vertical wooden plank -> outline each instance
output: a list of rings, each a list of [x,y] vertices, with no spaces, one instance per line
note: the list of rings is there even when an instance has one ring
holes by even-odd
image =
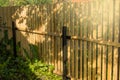
[[[6,7],[5,9],[6,13],[5,11],[5,16],[3,17],[6,17],[6,21],[4,22],[6,22],[6,26],[9,27],[11,27],[12,20],[11,19],[11,11],[10,7]],[[13,35],[11,35],[11,30],[8,30],[9,38]]]
[[[89,63],[88,65],[89,61],[89,52],[90,46],[90,42],[87,42],[86,47],[87,45],[86,57],[86,70],[87,68],[86,73],[86,80],[90,79],[89,78]],[[88,32],[87,35],[88,37]],[[88,31],[88,30],[87,29],[87,31]]]
[[[56,37],[56,47],[57,45],[56,50],[56,59],[57,63],[56,61],[57,67],[57,72],[60,72],[58,71],[59,69],[59,65],[58,67],[59,58],[58,60],[59,56],[59,41],[58,43],[59,39],[60,38]],[[56,20],[55,18],[56,22],[56,25],[55,23],[56,29],[55,33],[59,34],[58,30],[59,28],[59,13],[58,15],[59,10],[59,8],[56,12]],[[59,4],[60,3],[56,4],[59,5]]]
[[[108,46],[106,46],[106,80],[108,80],[108,73],[109,75],[108,70]],[[109,30],[109,12],[107,10],[107,15],[108,13],[107,18],[107,26],[106,24],[107,28],[105,36],[106,34],[106,41],[108,41],[109,36],[108,38]],[[108,9],[108,5],[106,3],[107,7]]]
[[[1,28],[2,26],[2,7],[0,7],[0,26]],[[0,35],[0,40],[1,40],[3,35],[2,30],[0,27],[0,34],[1,36]]]
[[[107,20],[106,19],[107,16],[106,11],[106,5],[104,1],[103,4],[103,36],[102,40],[106,41],[106,27],[107,29],[106,24]],[[102,66],[103,72],[102,70],[103,74],[102,72],[103,75],[102,76],[103,80],[107,79],[106,78],[106,52],[107,54],[106,49],[106,47],[107,46],[103,45],[103,66],[102,64],[103,68]]]
[[[38,25],[38,21],[37,20],[39,16],[38,17],[39,13],[38,12],[39,8],[38,10],[38,5],[36,5],[35,8],[34,16],[35,22],[34,21],[35,27],[34,25],[35,29],[35,32],[38,32],[39,26]],[[40,40],[38,39],[40,39],[38,34],[36,34],[35,37],[35,43],[37,47],[37,53],[38,51],[37,55],[38,61],[40,59],[39,56],[39,46]]]
[[[51,11],[50,10],[50,5],[51,4],[47,5],[47,16],[46,14],[47,18],[47,32],[50,33],[50,18],[51,20],[50,15]],[[47,44],[45,45],[49,46],[47,48],[47,59],[48,59],[47,63],[50,64],[50,43],[51,39],[50,36],[47,36]]]
[[[120,78],[120,46],[118,49],[118,63],[117,67],[118,69],[117,76],[117,80],[119,80]],[[119,30],[118,41],[120,44],[120,0],[119,3],[119,29],[118,27]]]
[[[49,16],[48,9],[49,11],[48,6],[50,5],[46,5],[46,28],[45,32],[49,32],[49,26],[48,28],[49,24]],[[47,57],[46,55],[47,60],[47,64],[49,64],[49,44],[48,39],[49,41],[49,36],[46,35],[46,50],[47,48],[46,53]]]
[[[75,79],[78,79],[78,40],[75,40],[75,45],[74,43],[75,47],[74,46],[75,50],[75,54],[74,58],[76,59],[74,59],[75,67]],[[78,13],[78,3],[75,3],[75,10],[74,8],[75,12],[74,17],[75,15],[74,22],[74,29],[75,27],[74,31],[74,35],[78,36],[78,27],[79,29],[78,23],[78,19],[79,17],[77,13]]]
[[[5,20],[4,17],[5,11],[4,13],[4,8],[2,6],[2,27],[3,25]],[[4,33],[4,29],[2,29],[2,33],[3,33],[2,35],[4,36],[4,34],[3,31]]]
[[[61,73],[63,73],[63,56],[62,43],[62,38],[60,38],[60,44],[61,42],[60,47],[61,53],[60,51],[61,58],[60,56],[61,64],[60,62],[61,66]],[[63,9],[64,11],[63,7],[63,3],[61,3],[61,10],[60,15],[61,15],[60,28],[60,32],[62,32],[63,22]]]
[[[0,7],[0,27],[2,24],[2,7]]]
[[[70,56],[71,54],[70,59],[70,65],[71,63],[70,68],[71,72],[70,70],[71,75],[70,73],[71,77],[72,80],[74,79],[74,40],[71,40],[70,43]],[[70,29],[71,35],[74,35],[74,30],[73,32],[74,28],[73,30],[74,26],[74,22],[73,24],[74,19],[73,16],[74,18],[73,14],[74,14],[72,10],[74,9],[74,3],[71,3],[70,10]]]
[[[1,28],[2,26],[2,7],[0,7],[0,26]],[[0,28],[1,32],[0,40],[2,37],[2,29]]]
[[[101,74],[102,70],[101,72],[102,68],[101,70],[102,66],[102,62],[101,55],[103,54],[102,51],[102,45],[100,45],[96,43],[96,80],[101,80]],[[96,39],[98,40],[102,40],[102,33],[103,35],[102,30],[103,32],[102,27],[103,29],[102,22],[102,2],[97,1],[99,2],[96,3],[97,7],[97,11],[99,11],[99,13],[97,13],[98,19],[99,20],[96,27],[96,34],[97,32]]]
[[[60,37],[57,37],[57,47],[58,45],[57,50],[57,67],[58,65],[57,71],[59,74],[60,70]],[[59,9],[58,7],[57,15],[55,16],[59,17],[57,19],[57,26],[56,33],[60,34],[60,18],[59,13]],[[60,3],[58,3],[58,6],[60,6]]]
[[[83,79],[86,80],[87,80],[87,58],[88,60],[87,55],[88,57],[87,53],[88,55],[87,50],[87,41],[83,41],[83,46],[84,44],[83,51],[83,55],[84,59],[83,57],[84,61],[83,59],[83,64],[82,64],[84,68],[82,69],[84,69],[84,73],[82,74],[84,74]],[[87,8],[87,3],[83,3],[83,32],[84,30],[83,34],[83,38],[87,38],[87,24],[88,26],[87,20],[88,22],[87,17],[88,17],[87,12],[88,11]]]
[[[86,80],[90,79],[89,78],[89,68],[88,70],[89,66],[88,67],[89,63],[88,65],[89,62],[89,52],[90,46],[90,42],[87,41],[86,44]],[[87,19],[86,22],[86,37],[89,38],[89,29],[90,31],[89,24],[89,19]],[[86,4],[86,10],[87,8],[86,12],[86,16],[89,18],[90,17],[89,12],[90,12],[89,9],[89,3]]]
[[[47,32],[50,33],[50,18],[51,20],[50,15],[51,11],[50,10],[50,4],[46,6],[47,8],[46,16],[47,18]],[[50,36],[47,36],[47,43],[46,41],[47,45],[46,43],[47,47],[47,64],[50,64],[50,43],[51,39]]]
[[[97,10],[97,1],[94,1],[93,4],[94,8],[95,7],[93,11],[95,12],[92,14],[96,16],[92,17],[95,19],[92,19],[96,22],[93,22],[93,38],[96,39],[97,39],[98,35],[98,19],[100,18],[97,18],[97,13],[98,15]],[[94,48],[93,46],[94,50],[93,48],[94,52],[93,50],[93,79],[97,80],[97,62],[98,58],[97,60],[98,56],[98,44],[94,43],[93,44]]]
[[[38,32],[36,31],[36,23],[35,23],[35,12],[36,12],[36,6],[34,5],[34,6],[30,6],[30,8],[32,12],[32,17],[31,17],[31,27],[32,27],[33,31]],[[37,48],[37,44],[36,44],[36,36],[38,35],[33,33],[32,36],[33,36],[34,43],[33,44],[34,46],[36,46],[36,48]],[[36,53],[32,53],[32,56],[34,60],[35,58],[38,59],[38,57],[36,56],[37,55],[37,52]],[[36,50],[37,50],[37,49]]]
[[[118,18],[120,15],[120,1],[119,0],[115,0],[115,6],[116,12],[115,17],[116,27],[117,25],[116,29],[117,28],[115,31],[117,32],[115,34],[116,38],[115,36],[115,42],[119,43],[120,38],[119,40],[120,37],[119,36],[120,31],[119,33],[120,29],[119,31],[120,21],[120,19]],[[118,58],[116,59],[115,60],[115,64],[117,64],[116,67],[116,71],[115,72],[117,76],[114,76],[117,78],[113,78],[119,80],[120,78],[120,65],[119,67],[120,63],[120,55],[119,50],[120,48],[119,47],[115,49],[117,50],[115,54],[115,58]],[[118,33],[118,36],[116,36],[117,35]],[[119,15],[118,16],[118,14],[119,14]]]
[[[69,35],[71,35],[70,30],[70,3],[66,4],[68,5],[67,18],[67,24],[68,22],[67,27],[68,27],[67,30],[68,30],[67,33]],[[68,47],[67,52],[68,50],[68,76],[70,76],[70,55],[71,57],[70,50],[70,41],[69,39],[67,43],[68,43],[67,49]]]
[[[35,19],[36,21],[36,15],[37,11],[36,13],[37,6],[33,6],[33,28],[35,32],[39,32],[35,29],[37,29],[36,23]],[[34,44],[36,47],[36,51],[37,51],[35,55],[36,58],[39,59],[38,54],[39,54],[38,50],[38,46],[37,42],[38,44],[37,39],[38,34],[34,34],[34,38],[35,42]]]
[[[56,59],[58,59],[57,64],[58,67],[57,70],[60,75],[61,71],[61,46],[59,45],[63,44],[61,42],[61,38],[59,37],[57,37],[57,49],[58,47],[57,52],[58,56],[57,54],[58,58]],[[58,6],[57,16],[56,14],[57,20],[57,32],[56,33],[60,34],[61,28],[62,27],[61,22],[61,17],[62,19],[61,14],[61,3],[58,3],[57,7]]]
[[[80,40],[80,80],[82,79],[82,40]],[[82,26],[80,24],[80,35],[82,38]]]
[[[51,46],[52,52],[52,64],[55,65],[54,62],[55,64],[55,60],[54,55],[55,57],[54,52],[55,54],[54,49],[54,37],[52,35],[52,41],[51,45],[53,46]],[[56,4],[53,4],[51,8],[53,12],[52,13],[52,17],[51,15],[52,19],[51,22],[52,20],[51,24],[51,28],[52,26],[51,31],[53,34],[54,30],[54,15],[55,17],[54,12],[54,5]]]
[[[80,80],[84,80],[84,66],[83,68],[84,64],[84,54],[83,56],[84,52],[84,41],[82,40],[80,40]],[[84,26],[83,19],[84,15],[83,17],[84,13],[83,3],[81,1],[80,6],[80,37],[82,38],[84,35]]]
[[[44,55],[43,50],[44,52],[43,46],[44,42],[42,41],[40,45],[41,50],[41,54],[40,54],[41,56],[41,60],[44,61],[44,57],[43,59],[44,56],[43,53]],[[43,14],[43,5],[41,5],[39,6],[41,14]],[[40,23],[41,27],[40,25],[41,29],[43,25],[42,19],[43,17],[41,15],[40,19]]]
[[[108,16],[107,17],[108,19],[107,20],[108,21],[107,24],[108,24],[106,33],[107,32],[107,41],[112,41],[112,28],[109,28],[114,26],[110,24],[114,24],[113,22],[115,21],[113,20],[113,11],[112,10],[109,10],[113,8],[113,5],[111,5],[111,3],[112,1],[108,1],[107,7],[108,9],[107,9],[107,14]],[[106,56],[106,62],[107,64],[106,64],[106,71],[107,73],[106,73],[106,78],[107,80],[113,80],[113,73],[112,73],[112,58],[113,56],[112,56],[113,53],[112,53],[112,46],[109,46],[107,48],[108,49],[108,52]],[[113,3],[112,4],[113,4]]]
[[[57,64],[57,53],[58,55],[57,50],[57,39],[54,35],[54,66],[56,66],[55,68],[55,72],[57,72],[57,67],[58,67]],[[54,18],[53,22],[54,20],[53,24],[54,30],[53,32],[56,33],[56,29],[58,29],[55,27],[59,27],[57,25],[57,19],[56,21],[57,17],[56,19],[57,15],[57,10],[55,11],[54,12],[53,20]],[[54,4],[53,7],[55,9],[56,9],[56,5],[58,4]]]
[[[99,78],[98,73],[98,52],[99,48],[98,50],[98,44],[96,42],[96,72],[95,70],[96,74],[96,80],[98,80],[98,76]],[[98,39],[98,26],[99,22],[97,22],[96,25],[96,39]],[[99,2],[95,2],[96,7],[96,11],[98,11],[98,4],[97,3]],[[97,15],[98,16],[98,12]],[[98,19],[99,19],[100,18],[98,18]]]
[[[115,0],[112,0],[113,6],[113,20],[112,33],[112,42],[116,41],[115,40],[115,28],[116,30],[115,23]],[[112,72],[113,78],[112,76],[113,80],[115,79],[115,64],[114,66],[115,62],[115,48],[116,47],[112,46]]]
[[[23,42],[24,46],[22,47],[27,46],[25,48],[29,54],[29,55],[32,60],[33,56],[33,53],[31,52],[30,45],[28,44],[32,42],[33,44],[34,42],[34,38],[33,40],[31,36],[33,36],[33,33],[29,33],[27,34],[31,37],[28,38],[29,43],[27,43],[25,40],[27,38],[25,37],[21,37],[21,39]],[[24,7],[21,6],[17,8],[19,9],[17,10],[25,9],[23,8],[28,8],[28,16],[30,17],[31,14],[31,10],[30,6],[22,6]],[[28,22],[27,27],[32,28],[32,24],[31,26],[32,23],[31,18],[30,18],[29,23]],[[26,34],[26,32],[22,32],[23,35],[25,36]],[[21,16],[23,16],[22,13]],[[20,16],[19,15],[19,17],[20,17]]]
[[[0,7],[1,13],[0,11],[0,16],[2,19],[2,7]]]
[[[41,45],[42,51],[41,53],[42,55],[41,54],[43,62],[45,61],[44,56],[44,40]],[[42,15],[44,10],[43,5],[39,6],[41,7],[41,13]],[[43,15],[41,17],[41,27],[43,27]]]
[[[92,41],[91,44],[91,80],[93,80],[94,76],[93,75],[93,60],[94,56],[93,58],[94,51],[93,46],[94,48],[93,43]],[[94,37],[93,32],[94,26],[92,22],[91,27],[91,39],[93,39],[93,35]],[[93,2],[92,0],[91,7],[91,17],[93,17],[93,11],[94,13],[93,8]]]
[[[41,39],[39,45],[38,43],[39,53],[39,58],[42,62],[42,51],[41,46],[42,42]],[[39,16],[38,18],[39,20],[37,24],[37,26],[38,24],[40,29],[41,25],[41,17]],[[38,7],[39,10],[38,10],[41,15],[41,6],[39,4]],[[42,36],[40,35],[37,36],[40,37]],[[39,30],[38,29],[38,31],[39,31]],[[39,39],[40,39],[41,38],[39,38]]]
[[[47,52],[46,47],[47,49],[46,44],[46,35],[44,35],[44,62],[47,63],[47,58],[46,60],[47,55],[46,50]],[[44,16],[43,14],[44,18],[43,16],[43,22],[44,28],[45,30],[47,26],[46,25],[46,5],[43,5],[43,9],[44,7],[43,12]],[[45,32],[45,31],[46,30],[42,31]]]
[[[72,47],[73,51],[73,54],[72,52],[73,56],[72,55],[73,59],[73,63],[72,61],[73,67],[73,79],[75,80],[76,78],[76,69],[75,71],[76,67],[75,64],[76,66],[76,59],[75,61],[76,57],[75,54],[76,56],[75,51],[75,40],[73,40],[73,49]],[[72,17],[73,21],[73,25],[72,28],[73,26],[72,35],[75,35],[75,12],[74,10],[73,12],[73,19]],[[75,10],[75,4],[74,2],[73,9]]]
[[[80,68],[79,73],[80,80],[82,80],[82,40],[79,41],[79,47],[80,45],[79,50],[80,48],[79,57],[80,55],[79,68]],[[80,28],[79,29],[79,36],[82,37],[82,30],[83,32],[82,27],[82,16],[80,16],[79,23]],[[79,8],[80,12],[80,15],[82,15],[82,4],[80,2],[80,10]]]
[[[87,35],[90,40],[91,38],[91,34],[92,30],[91,26],[92,28],[91,21],[91,3],[92,2],[88,3],[88,20],[87,31]],[[91,63],[90,65],[91,61],[91,51],[92,47],[91,46],[91,42],[88,42],[88,49],[87,47],[88,51],[88,64],[87,62],[88,75],[87,79],[90,80],[91,80],[91,68],[90,70],[91,66]]]
[[[114,24],[114,31],[115,29],[114,34],[114,42],[118,43],[118,36],[117,36],[119,33],[119,29],[118,31],[119,27],[119,21],[118,17],[119,7],[118,9],[119,5],[118,2],[119,4],[118,0],[114,0],[113,2],[113,6],[115,7],[113,7],[115,12],[114,13],[114,21],[115,19]],[[117,80],[117,70],[118,72],[117,66],[118,62],[117,64],[118,56],[118,48],[116,47],[114,47],[114,68],[113,77],[114,75],[113,79],[116,80]]]
[[[76,56],[75,47],[76,47],[75,44],[75,40],[71,40],[71,45],[72,43],[71,48],[71,55],[72,59],[71,57],[72,64],[71,62],[72,66],[72,80],[75,80],[76,78],[76,58],[75,54]],[[73,3],[73,7],[72,7],[74,11],[72,13],[71,11],[72,17],[71,16],[72,22],[71,26],[72,24],[71,29],[71,35],[75,35],[75,25],[76,27],[75,18],[76,20],[75,15],[76,11],[75,13],[76,6],[75,8],[75,3]]]
[[[103,45],[101,45],[101,80],[103,80]],[[103,40],[103,12],[104,6],[105,5],[101,4],[102,7],[101,16],[102,21],[101,22],[102,26],[101,31],[101,37]]]
[[[47,64],[49,64],[49,60],[48,55],[49,57],[48,46],[49,46],[48,41],[49,36],[46,35],[46,58]],[[48,32],[48,27],[49,23],[48,16],[49,18],[48,9],[48,5],[46,5],[46,23],[45,32]]]
[[[43,14],[41,22],[42,22],[42,27],[45,28],[45,26],[44,22],[46,17],[45,16],[45,5],[42,5],[42,14]],[[46,50],[45,46],[46,48],[45,43],[45,38],[43,41],[43,47],[42,45],[43,49],[42,47],[43,51],[43,54],[42,52],[43,56],[43,59],[46,64],[46,55],[45,50],[46,52],[45,48]],[[43,35],[44,38],[47,36]]]
[[[16,25],[16,20],[15,22],[13,18],[13,14],[15,13],[15,9],[18,7],[7,7],[9,8],[8,13],[9,13],[9,17],[8,20],[9,20],[8,24],[11,28],[12,26],[12,21],[14,21],[15,23]],[[17,25],[16,26],[17,28]],[[16,32],[17,32],[17,31],[16,30]]]
[[[98,40],[102,40],[102,4],[101,6],[102,2],[97,1],[96,3],[97,9],[96,7],[96,11],[100,11],[98,12],[97,13],[97,18],[98,20],[96,26],[96,39]],[[96,43],[96,80],[100,80],[101,78],[101,68],[102,66],[101,65],[102,63],[101,60],[102,62],[101,57],[102,52],[101,49],[102,45],[100,45]],[[101,64],[99,64],[100,62]]]
[[[46,62],[45,60],[46,64],[48,64],[48,46],[47,39],[48,41],[47,37],[49,36],[45,35],[45,48],[44,46],[45,50],[45,58]],[[48,17],[47,12],[47,5],[44,5],[44,9],[45,7],[44,11],[45,9],[44,14],[45,14],[44,19],[45,31],[43,32],[47,32],[47,27],[48,29],[47,23],[48,25],[47,15]]]
[[[35,29],[34,30],[35,30],[35,32],[38,32],[38,30],[37,29],[39,29],[37,25],[39,23],[36,21],[38,16],[36,15],[40,13],[37,13],[38,6],[37,5],[35,6],[35,11],[34,11],[34,20],[35,20],[35,22],[34,22],[34,27]],[[38,41],[39,40],[39,37],[38,37],[39,35],[38,34],[35,34],[35,45],[37,46],[37,51],[38,53],[36,53],[37,54],[37,59],[39,59],[39,43],[40,43],[40,41]],[[37,14],[36,13],[37,13]]]
[[[82,80],[86,79],[85,78],[85,63],[86,65],[85,60],[85,42],[86,41],[82,40]],[[84,11],[85,7],[84,3],[82,3],[82,37],[85,38],[85,24],[84,26],[85,22],[84,18],[85,16],[85,9]]]
[[[54,65],[53,64],[52,60],[53,61],[52,55],[53,56],[52,46],[53,44],[52,43],[53,39],[51,35],[50,37],[51,38],[50,43],[50,64]],[[53,21],[53,16],[52,12],[53,14],[52,4],[50,7],[50,12],[51,10],[50,15],[51,16],[50,23],[50,32],[52,32],[52,31],[53,25],[52,27],[53,23],[52,25]]]

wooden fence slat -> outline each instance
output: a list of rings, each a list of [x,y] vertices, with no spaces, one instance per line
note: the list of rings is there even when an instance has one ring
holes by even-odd
[[[75,58],[74,56],[75,60],[74,62],[75,64],[75,71],[76,75],[75,73],[75,79],[78,79],[78,40],[75,40],[75,45],[74,43],[75,47],[75,52],[74,50],[75,54]],[[74,17],[75,15],[74,20],[74,35],[77,35],[78,37],[78,29],[77,28],[79,27],[78,22],[78,15],[76,14],[77,10],[75,10],[75,12]],[[78,6],[79,5],[75,4],[75,8],[78,8]]]
[[[115,0],[117,1],[112,0],[108,1],[103,1],[97,0],[99,1],[92,1],[88,3],[87,2],[73,3],[65,3],[67,2],[62,3],[58,3],[50,5],[30,6],[31,5],[16,7],[0,7],[0,17],[2,17],[2,23],[6,22],[7,27],[10,29],[12,20],[16,22],[17,26],[17,42],[20,41],[22,46],[21,45],[21,49],[20,53],[23,54],[24,50],[22,49],[25,48],[26,49],[31,57],[33,56],[32,52],[30,52],[30,48],[29,44],[33,43],[34,44],[39,47],[39,57],[48,64],[51,64],[55,66],[55,72],[58,73],[62,74],[63,70],[62,68],[63,64],[62,43],[61,37],[62,35],[62,26],[64,25],[68,27],[68,31],[67,35],[72,37],[69,41],[68,39],[68,46],[67,44],[68,50],[68,76],[70,76],[72,80],[79,80],[77,79],[84,80],[93,80],[93,79],[97,80],[101,79],[102,80],[117,80],[117,77],[119,77],[119,66],[119,51],[120,43],[118,42],[119,36],[118,38],[119,30],[119,17],[120,9],[119,11],[120,1]],[[19,29],[23,26],[31,27],[34,30],[29,30]],[[1,37],[4,35],[3,32],[0,32]],[[11,34],[11,32],[9,29],[9,38]],[[26,17],[24,16],[27,12],[27,16]],[[0,28],[0,30],[4,31],[5,30]],[[22,9],[24,10],[26,9],[27,11],[22,11]],[[43,26],[45,28],[45,32],[43,28]],[[27,32],[29,36],[26,35]],[[41,27],[41,30],[37,30],[40,29]],[[28,19],[29,16],[29,21]]]
[[[118,49],[118,68],[117,66],[118,70],[117,75],[117,80],[119,80],[120,78],[120,46]],[[120,44],[120,24],[119,22],[118,31],[119,29],[118,41]],[[119,2],[119,18],[120,16],[120,0]],[[112,73],[111,76],[113,76]],[[120,18],[119,21],[120,23]]]
[[[57,72],[57,67],[58,69],[57,62],[57,54],[58,56],[57,49],[57,39],[58,38],[54,37],[54,57],[55,61],[54,59],[55,63],[54,63],[56,67],[55,68],[55,72]],[[54,18],[53,18],[54,20],[53,25],[54,23],[53,28],[54,26],[54,32],[58,31],[57,30],[57,26],[58,28],[57,23],[57,11],[55,11],[54,14]],[[55,10],[56,6],[56,5],[54,5],[53,7]]]

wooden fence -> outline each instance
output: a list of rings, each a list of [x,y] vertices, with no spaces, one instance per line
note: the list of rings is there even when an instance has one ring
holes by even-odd
[[[76,3],[66,2],[60,2],[52,4],[46,5],[30,5],[18,7],[0,7],[0,16],[1,18],[0,23],[1,25],[5,25],[11,27],[12,23],[11,24],[12,21],[16,22],[16,27],[18,28],[17,33],[17,41],[21,41],[21,49],[18,53],[24,56],[25,51],[29,52],[30,57],[33,57],[37,53],[39,54],[39,58],[43,60],[45,62],[49,64],[51,64],[55,66],[55,73],[62,74],[63,72],[63,61],[62,40],[61,36],[62,32],[62,28],[63,26],[67,26],[67,35],[71,36],[71,39],[68,39],[67,43],[67,70],[68,68],[67,73],[71,80],[120,80],[120,1],[118,0],[88,0],[90,1]],[[36,48],[36,53],[33,54],[31,50],[31,45],[35,45],[39,48]],[[10,36],[11,34],[11,30],[10,32]]]

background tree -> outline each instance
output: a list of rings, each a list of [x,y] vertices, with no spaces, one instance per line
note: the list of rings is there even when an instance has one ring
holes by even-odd
[[[7,6],[9,2],[9,0],[0,0],[0,6]]]
[[[53,0],[0,0],[0,6],[18,6],[31,4],[31,5],[35,4],[39,5],[40,4],[52,3]]]

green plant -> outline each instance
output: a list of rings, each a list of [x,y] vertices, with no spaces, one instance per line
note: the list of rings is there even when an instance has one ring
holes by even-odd
[[[0,56],[2,56],[0,59],[0,61],[4,60],[2,61],[4,61],[9,57],[7,56],[12,55],[13,51],[13,43],[12,38],[10,39],[8,39],[8,30],[4,30],[3,34],[4,32],[4,36],[0,39]],[[1,63],[1,62],[0,62],[0,63]]]
[[[7,56],[11,56],[9,55],[13,56],[13,40],[12,36],[9,40],[8,34],[8,30],[4,30],[3,33],[4,34],[2,38],[0,40],[0,54],[1,52],[0,56],[6,56],[7,59]],[[20,50],[20,42],[18,42],[16,48],[18,53]],[[1,30],[0,32],[2,32]]]
[[[34,60],[39,59],[39,57],[38,46],[31,44],[29,44],[31,55],[32,53],[32,58],[30,55],[28,51],[24,48],[23,49],[24,53],[23,51],[23,54],[27,60],[33,61]]]
[[[28,58],[26,59],[21,56],[14,57],[13,54],[13,38],[8,39],[8,30],[4,30],[4,35],[0,40],[0,80],[62,80],[62,78],[61,77],[56,75],[52,73],[54,69],[54,67],[50,65],[44,63],[39,60],[37,54],[38,56],[38,48],[36,46],[32,45],[30,45],[31,51],[34,54],[31,61],[28,54]],[[18,42],[17,45],[17,52],[19,52],[20,44],[20,42]],[[29,53],[25,50],[27,54]]]
[[[36,5],[37,3],[37,5],[41,4],[52,3],[52,0],[0,0],[0,6],[16,6],[27,5],[31,4],[32,5]]]
[[[21,57],[16,57],[18,58],[13,57],[9,57],[8,59],[1,64],[0,65],[0,79],[5,80],[62,80],[61,77],[56,75],[52,73],[53,67],[54,66],[48,65],[46,64],[41,62],[41,61],[36,60],[33,62],[32,62],[25,60]]]
[[[38,79],[34,73],[32,73],[28,65],[29,62],[26,61],[19,57],[16,58],[12,57],[8,57],[10,58],[6,60],[8,61],[6,61],[2,64],[1,65],[3,66],[0,66],[0,78],[3,80],[31,80],[36,79],[34,80]]]
[[[41,62],[42,61],[37,60],[36,59],[34,63],[31,63],[29,64],[30,68],[34,74],[38,76],[40,78],[44,80],[61,80],[63,79],[59,76],[52,73],[54,69],[55,68],[51,65],[46,64]]]

